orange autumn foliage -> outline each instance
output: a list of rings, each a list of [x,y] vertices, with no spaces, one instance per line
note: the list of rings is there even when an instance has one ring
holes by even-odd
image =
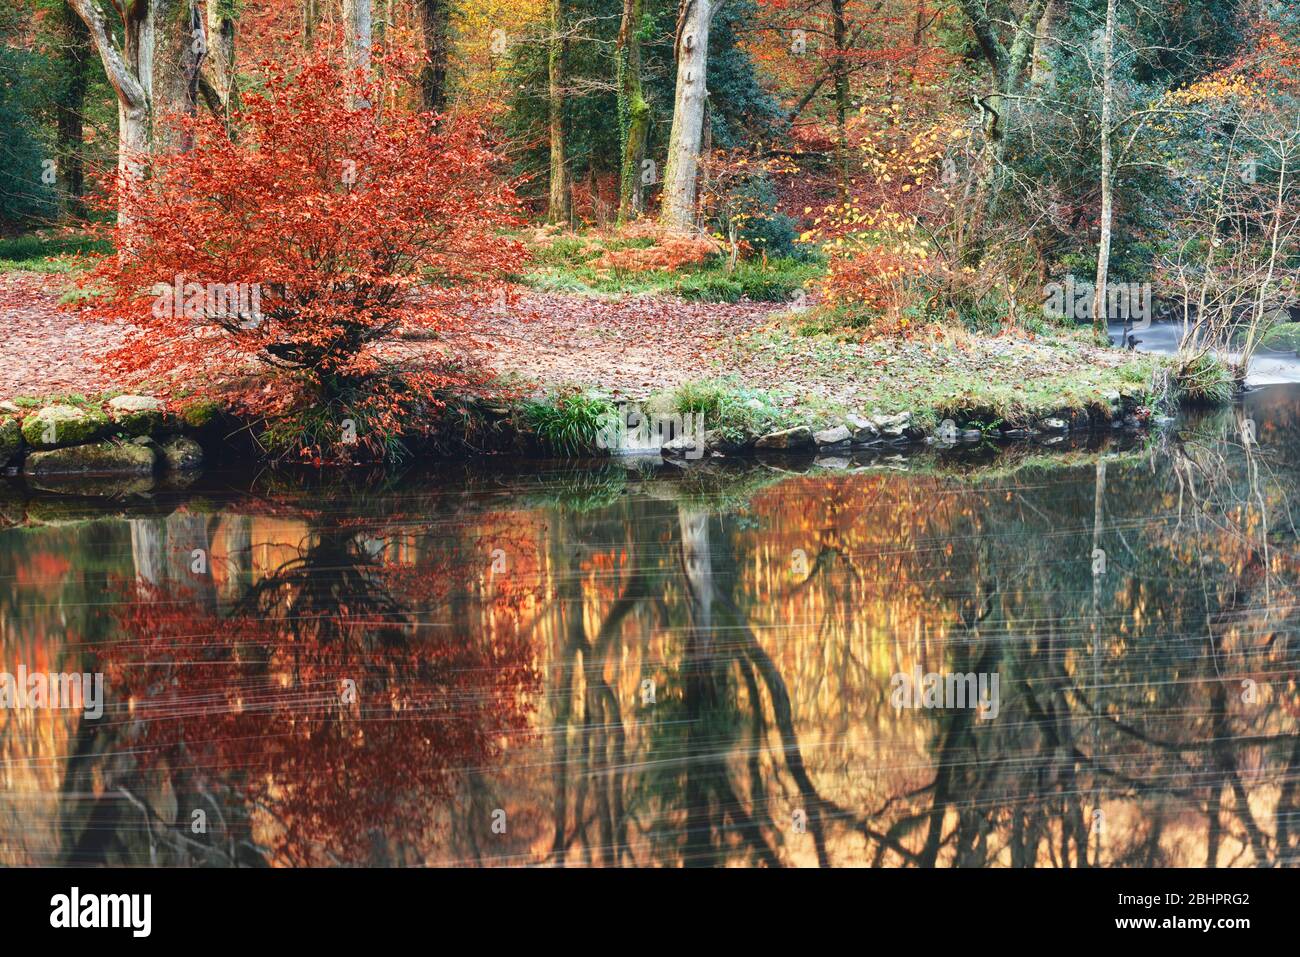
[[[267,80],[261,91],[247,96],[229,131],[209,115],[182,121],[191,148],[179,153],[149,157],[150,178],[126,190],[127,216],[113,231],[119,253],[101,261],[86,282],[109,293],[96,317],[121,320],[132,326],[126,344],[108,358],[114,371],[132,378],[233,374],[264,365],[297,373],[324,394],[386,374],[378,345],[401,331],[438,332],[452,322],[452,293],[494,282],[521,266],[524,248],[499,233],[517,222],[518,204],[512,183],[498,174],[499,161],[482,123],[473,115],[438,117],[389,106],[383,109],[348,102],[345,89],[374,92],[321,54],[296,65],[261,64]],[[426,394],[446,382],[427,375],[415,390]]]

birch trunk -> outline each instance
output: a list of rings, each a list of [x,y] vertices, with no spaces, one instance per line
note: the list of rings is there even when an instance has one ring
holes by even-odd
[[[359,71],[360,76],[352,79],[354,83],[358,80],[367,85],[371,76],[372,22],[372,0],[343,0],[344,46],[345,65],[349,72]],[[363,109],[371,105],[368,97],[361,95],[360,90],[351,93],[350,102],[354,108]]]
[[[664,181],[661,215],[661,223],[670,229],[689,230],[694,224],[697,177],[706,103],[708,95],[706,81],[709,32],[714,0],[682,0],[679,16],[675,51],[677,67],[674,110]]]
[[[1113,184],[1111,130],[1114,108],[1114,37],[1116,17],[1116,0],[1108,0],[1104,35],[1102,108],[1100,137],[1101,181],[1101,198],[1100,231],[1092,316],[1094,334],[1099,338],[1107,334],[1106,308],[1109,262],[1112,236],[1113,204]]]

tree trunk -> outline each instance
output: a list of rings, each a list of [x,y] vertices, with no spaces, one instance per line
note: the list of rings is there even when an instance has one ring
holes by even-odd
[[[372,0],[343,0],[344,46],[345,67],[350,71],[358,71],[360,75],[349,79],[353,83],[368,84],[371,78],[372,20]],[[363,109],[371,105],[369,98],[357,90],[350,95],[350,103],[354,108]]]
[[[238,109],[238,95],[235,83],[235,56],[236,22],[234,10],[230,4],[218,4],[209,0],[207,11],[207,34],[209,46],[209,55],[205,62],[205,75],[201,77],[201,83],[207,83],[205,93],[209,94],[209,105],[215,114],[228,124],[232,113]]]
[[[1094,334],[1099,338],[1105,337],[1107,329],[1106,304],[1113,213],[1113,183],[1111,137],[1111,127],[1114,108],[1114,37],[1116,17],[1116,0],[1108,0],[1104,38],[1102,107],[1100,136],[1101,188],[1100,232],[1092,313]]]
[[[566,48],[563,0],[550,0],[550,35],[548,39],[548,108],[550,155],[548,220],[553,223],[568,223],[571,218],[571,203],[565,146],[563,116],[564,97],[563,88]]]
[[[650,108],[642,93],[640,44],[638,34],[642,17],[643,0],[624,0],[622,19],[617,42],[617,58],[619,93],[619,113],[621,140],[621,167],[618,221],[620,225],[641,214],[644,209],[644,184],[642,171],[650,118]]]
[[[189,135],[179,124],[184,119],[196,115],[199,99],[200,70],[207,53],[207,34],[197,0],[150,0],[150,19],[143,38],[152,43],[146,60],[142,50],[141,67],[148,80],[145,85],[150,100],[151,136],[151,152],[170,152],[186,149],[190,146]]]
[[[675,53],[677,68],[674,111],[665,173],[661,214],[661,223],[670,229],[687,230],[693,226],[696,197],[696,183],[707,96],[707,70],[709,29],[713,11],[713,0],[683,0],[679,12]]]
[[[449,0],[419,0],[418,9],[425,53],[428,62],[423,66],[420,77],[421,100],[423,109],[434,112],[444,112],[447,100],[447,68],[449,44]]]
[[[319,20],[319,11],[318,0],[302,0],[301,6],[302,14],[302,39],[304,49],[310,50],[314,44],[315,35]]]
[[[62,7],[63,61],[62,85],[56,105],[57,150],[67,211],[74,219],[85,219],[86,207],[84,200],[83,113],[89,78],[89,64],[91,53],[91,41],[86,25],[70,6]]]
[[[847,127],[850,94],[848,64],[845,55],[848,33],[845,12],[845,0],[831,0],[833,38],[835,49],[831,66],[834,80],[834,93],[839,159],[837,163],[841,203],[848,200],[849,158]]]
[[[150,152],[183,148],[185,143],[173,124],[175,117],[192,114],[197,103],[198,75],[206,50],[203,26],[196,3],[185,0],[139,0],[127,8],[120,48],[99,0],[68,0],[86,26],[118,99],[118,165],[120,177],[119,225],[130,225],[129,192],[135,184],[144,180]]]
[[[1029,0],[1018,18],[1011,24],[1005,43],[1003,36],[1009,24],[994,15],[989,4],[980,0],[959,0],[959,5],[970,21],[980,51],[989,66],[991,75],[990,92],[984,97],[976,97],[984,139],[974,193],[973,216],[963,229],[964,234],[977,235],[985,218],[995,212],[1004,180],[1003,172],[1007,143],[1009,97],[1018,96],[1023,88],[1034,47],[1037,25],[1049,0]],[[964,251],[965,256],[979,255],[977,243]]]

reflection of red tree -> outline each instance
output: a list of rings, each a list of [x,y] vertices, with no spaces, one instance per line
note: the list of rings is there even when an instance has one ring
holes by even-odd
[[[224,787],[275,821],[273,847],[279,858],[296,863],[365,860],[379,835],[416,841],[430,824],[432,804],[447,794],[455,771],[483,766],[498,756],[506,736],[524,729],[535,678],[526,641],[497,640],[489,644],[444,628],[418,627],[387,587],[390,580],[355,569],[337,572],[323,583],[281,578],[230,614],[214,614],[177,589],[144,588],[116,612],[123,635],[108,662],[109,679],[119,694],[130,695],[142,765],[192,768],[208,787]],[[306,591],[327,592],[334,599],[328,616]]]

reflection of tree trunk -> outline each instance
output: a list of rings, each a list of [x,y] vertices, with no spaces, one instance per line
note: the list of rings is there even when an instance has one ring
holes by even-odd
[[[557,632],[560,637],[560,647],[554,656],[559,674],[555,683],[556,712],[552,720],[555,730],[555,753],[552,765],[552,784],[554,800],[553,823],[554,832],[551,853],[551,863],[563,867],[568,844],[568,824],[569,728],[572,712],[573,684],[576,660],[585,641],[583,618],[583,595],[571,543],[571,518],[562,512],[557,517],[551,540],[551,576],[557,583]]]
[[[1100,671],[1102,656],[1101,605],[1102,571],[1106,566],[1096,564],[1099,560],[1104,562],[1106,557],[1101,547],[1106,483],[1106,459],[1099,454],[1095,469],[1094,496],[1094,520],[1091,557],[1093,563],[1092,592],[1092,650],[1093,664],[1092,687],[1092,759],[1095,764],[1101,761],[1100,724],[1103,708],[1101,697],[1102,680]],[[1094,861],[1099,863],[1101,858],[1103,828],[1098,828]],[[1095,794],[1093,806],[1094,814],[1100,812],[1100,794]],[[1082,863],[1087,864],[1087,831],[1082,831],[1085,836]]]
[[[1276,830],[1277,862],[1278,866],[1294,866],[1297,862],[1292,843],[1293,832],[1289,824],[1300,815],[1300,737],[1296,737],[1288,760],[1283,769],[1282,777],[1283,783],[1275,815],[1277,823]]]
[[[1222,803],[1222,789],[1230,788],[1234,797],[1234,808],[1246,831],[1257,867],[1271,867],[1265,839],[1251,808],[1233,749],[1236,737],[1228,719],[1227,699],[1227,680],[1217,672],[1222,653],[1223,632],[1236,624],[1251,595],[1250,580],[1266,572],[1258,554],[1252,550],[1235,585],[1234,590],[1217,615],[1207,619],[1211,654],[1207,658],[1207,668],[1212,664],[1216,673],[1205,675],[1211,686],[1211,757],[1215,772],[1214,794],[1208,808],[1212,815],[1210,822],[1211,838],[1217,859],[1218,816]],[[1207,857],[1207,866],[1217,866],[1217,860]]]
[[[650,594],[648,577],[638,569],[634,559],[629,562],[632,570],[622,593],[609,610],[588,653],[588,705],[599,717],[599,724],[602,729],[600,755],[602,766],[593,782],[601,789],[600,805],[608,820],[606,827],[607,862],[617,865],[627,848],[627,820],[623,797],[626,762],[626,734],[617,697],[604,676],[605,665],[625,619]],[[633,554],[629,544],[629,557]]]
[[[682,544],[683,564],[690,595],[692,626],[704,633],[704,652],[708,652],[708,643],[711,639],[712,613],[714,598],[714,587],[708,526],[708,513],[679,507],[678,513]]]
[[[977,713],[976,708],[962,708],[949,716],[945,711],[939,751],[926,839],[916,859],[920,867],[936,867],[945,818],[952,803],[961,798],[978,805],[978,766],[972,767],[970,757],[973,747],[972,729]],[[975,584],[975,592],[969,613],[962,611],[963,637],[953,645],[967,658],[963,663],[959,658],[954,670],[960,672],[991,673],[995,659],[997,642],[984,642],[978,625],[992,612],[993,592],[983,581],[982,570],[987,564],[988,545],[980,543],[979,557],[971,571]],[[968,863],[972,847],[968,840],[964,861],[959,846],[958,863]],[[963,826],[964,815],[959,814],[959,829]]]
[[[781,740],[783,760],[799,792],[807,818],[807,826],[813,837],[820,866],[827,867],[829,862],[825,841],[823,814],[827,812],[849,816],[820,795],[807,772],[794,723],[792,707],[787,687],[775,663],[758,642],[747,622],[733,603],[719,596],[719,602],[725,615],[728,630],[747,663],[761,676],[772,705],[774,720]],[[753,707],[762,707],[752,690]],[[858,822],[865,834],[868,830],[864,822]],[[756,825],[750,824],[751,830],[756,831]]]
[[[713,717],[719,699],[714,659],[711,652],[712,632],[713,582],[707,513],[678,507],[683,567],[688,593],[690,622],[683,659],[683,687],[688,725],[687,761],[683,794],[687,810],[686,865],[692,867],[711,867],[718,863],[714,840],[715,827],[712,779],[719,774],[716,755],[718,743],[712,739],[715,723]]]
[[[245,515],[228,515],[223,519],[227,570],[222,598],[232,602],[238,599],[252,583],[252,517]]]
[[[215,613],[217,606],[215,584],[213,575],[207,516],[186,512],[176,512],[166,519],[169,566],[169,577],[172,581],[189,583],[198,604],[207,611]]]
[[[136,581],[158,586],[163,578],[165,555],[166,525],[163,519],[156,518],[128,519],[130,528],[133,563]]]

